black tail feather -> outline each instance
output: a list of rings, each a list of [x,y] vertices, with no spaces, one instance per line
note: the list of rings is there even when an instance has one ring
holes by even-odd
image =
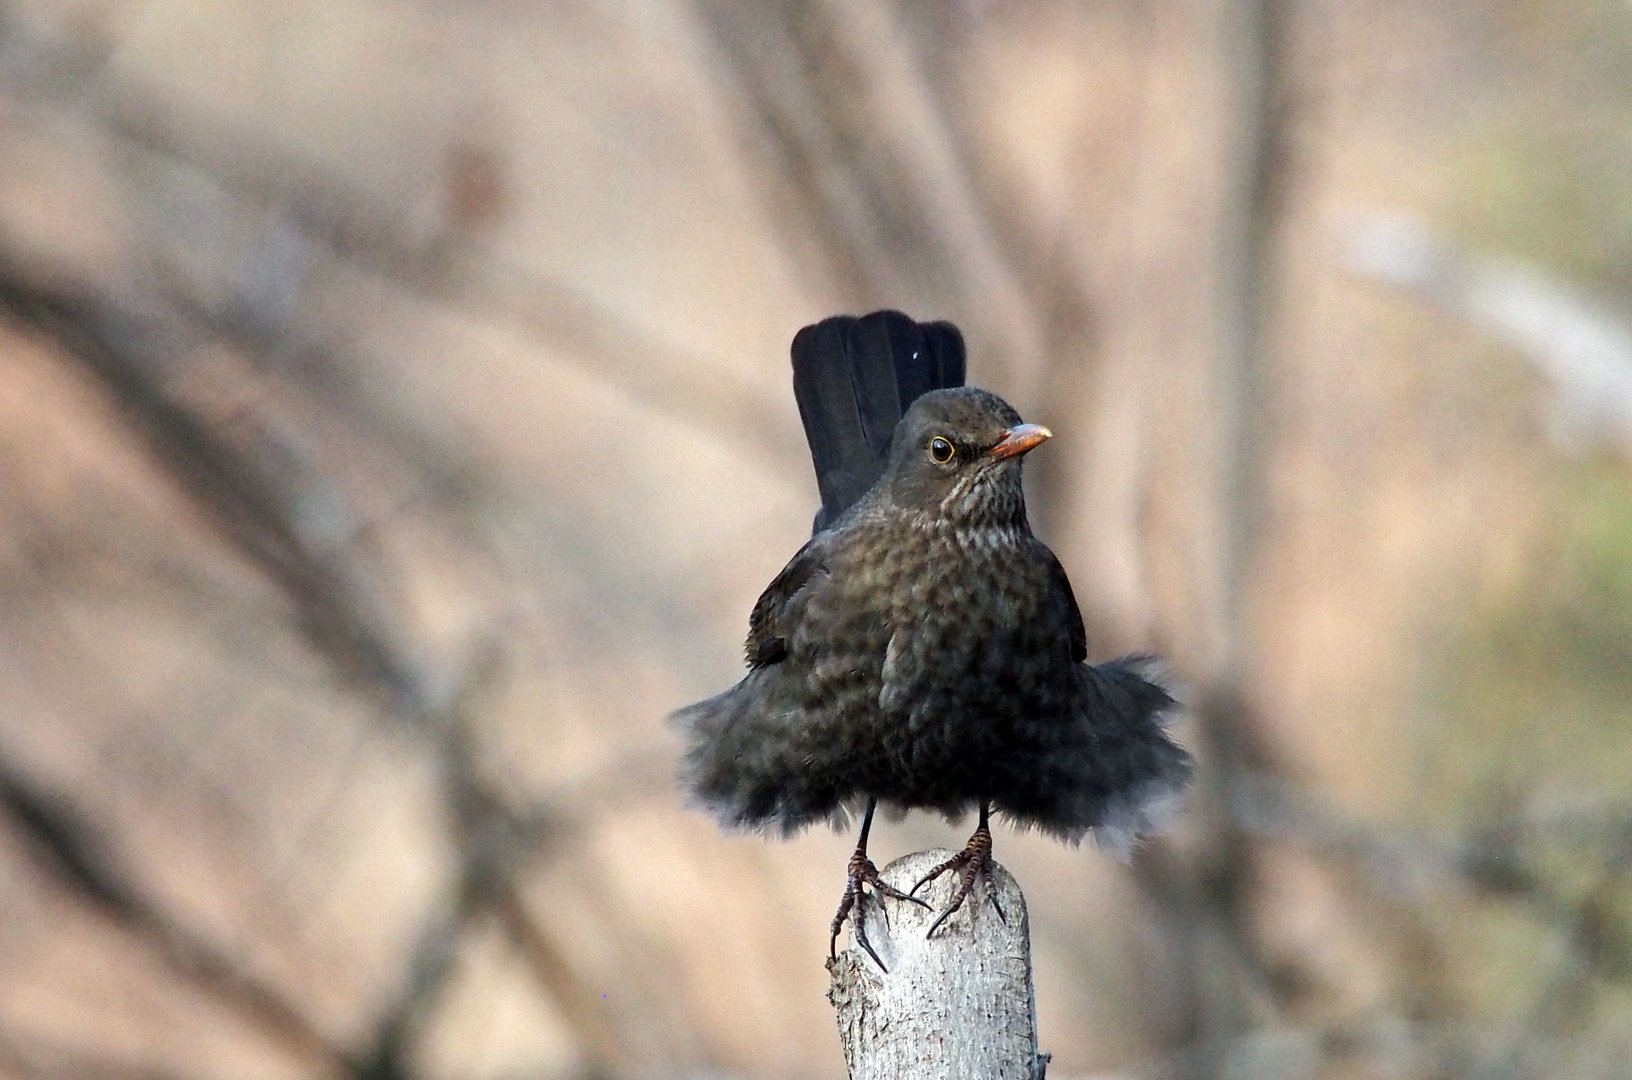
[[[836,316],[799,330],[791,349],[795,394],[811,451],[822,501],[813,532],[823,530],[865,493],[882,474],[896,424],[915,398],[930,390],[961,386],[965,379],[966,357],[962,334],[949,322],[918,323],[898,311],[884,310],[859,317]]]

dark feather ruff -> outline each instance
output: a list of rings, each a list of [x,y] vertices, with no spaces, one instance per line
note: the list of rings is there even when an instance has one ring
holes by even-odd
[[[680,779],[689,793],[728,826],[791,833],[820,820],[836,821],[870,798],[901,811],[918,807],[957,817],[985,801],[1013,822],[1075,842],[1090,833],[1121,852],[1140,834],[1155,830],[1192,771],[1191,759],[1165,733],[1175,703],[1140,656],[1089,666],[1081,616],[1059,560],[1028,530],[1019,483],[1019,461],[977,460],[1019,417],[999,398],[961,385],[964,369],[962,340],[948,323],[921,325],[894,311],[859,318],[835,318],[802,330],[793,344],[795,386],[824,501],[813,537],[764,592],[751,615],[746,651],[750,670],[735,688],[673,714],[688,742]],[[942,468],[924,456],[924,446],[939,433],[957,442],[963,458]]]

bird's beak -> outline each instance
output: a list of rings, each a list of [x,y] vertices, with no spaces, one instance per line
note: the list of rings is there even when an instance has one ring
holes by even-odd
[[[1021,456],[1053,436],[1051,431],[1045,427],[1034,424],[1021,424],[1007,430],[989,452],[994,459],[1002,459]]]

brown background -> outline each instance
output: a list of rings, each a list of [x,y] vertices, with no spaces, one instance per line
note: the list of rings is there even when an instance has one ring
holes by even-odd
[[[997,850],[1028,893],[1049,1076],[1620,1078],[1632,1071],[1632,6],[1620,1],[682,2],[10,0],[0,4],[0,1078],[840,1077],[822,958],[849,837],[727,838],[677,799],[665,712],[729,684],[752,600],[807,534],[816,498],[787,377],[787,342],[804,322],[889,305],[963,326],[972,376],[1059,436],[1028,463],[1032,516],[1071,572],[1097,655],[1158,650],[1192,706],[1181,731],[1205,769],[1180,828],[1127,864],[1002,831]],[[880,857],[961,841],[968,826],[915,815],[874,836]]]

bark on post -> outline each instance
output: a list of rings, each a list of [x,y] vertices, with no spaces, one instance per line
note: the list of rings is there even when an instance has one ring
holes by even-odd
[[[1048,1056],[1038,1054],[1028,926],[1024,897],[1013,877],[1001,867],[994,867],[993,879],[1007,923],[1001,921],[978,884],[968,902],[927,940],[924,935],[938,913],[950,903],[959,877],[948,873],[918,892],[934,909],[886,899],[887,917],[876,902],[867,903],[867,936],[889,971],[885,972],[853,942],[829,964],[831,979],[829,998],[835,1009],[851,1080],[1041,1080]],[[905,856],[882,870],[884,880],[905,891],[952,853],[934,849]]]

